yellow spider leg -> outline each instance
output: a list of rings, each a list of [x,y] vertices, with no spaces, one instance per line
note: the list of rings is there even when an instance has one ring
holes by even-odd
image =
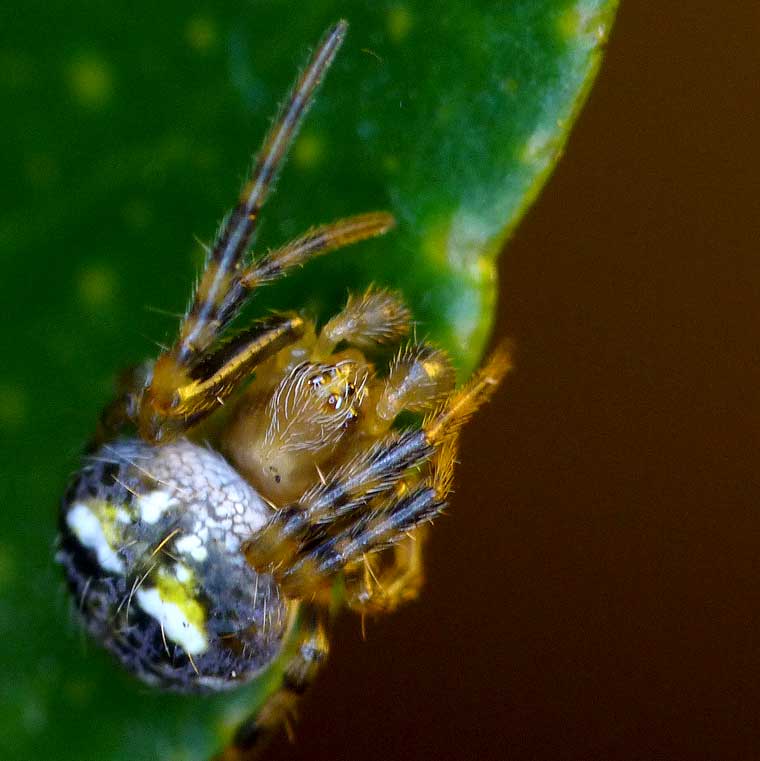
[[[199,284],[193,304],[180,329],[180,337],[174,352],[179,363],[184,363],[199,351],[204,351],[216,335],[215,321],[224,323],[224,313],[227,308],[231,286],[239,280],[239,264],[246,251],[257,224],[258,216],[320,81],[331,64],[344,38],[347,28],[346,22],[341,21],[328,31],[293,88],[284,110],[264,140],[250,180],[243,189],[237,205],[223,226],[215,242],[207,268]]]
[[[388,550],[381,551],[376,555],[367,555],[351,569],[346,569],[346,603],[349,608],[363,615],[373,615],[389,613],[395,610],[401,605],[416,599],[424,581],[423,549],[428,536],[428,526],[422,525],[410,532]],[[384,566],[382,561],[392,552],[390,563]],[[373,564],[376,556],[379,561],[377,565]]]
[[[168,404],[162,408],[153,403],[143,402],[140,408],[138,421],[141,435],[145,440],[165,443],[199,422],[220,406],[234,391],[239,382],[249,375],[258,363],[270,357],[286,346],[295,342],[304,334],[305,321],[298,315],[274,315],[266,319],[257,322],[231,339],[214,352],[203,357],[189,370],[182,383],[178,384]]]
[[[224,223],[217,237],[188,313],[181,323],[177,342],[156,361],[151,382],[144,395],[143,403],[159,412],[170,408],[177,389],[189,383],[189,368],[195,358],[207,350],[217,336],[237,313],[247,291],[240,283],[241,263],[256,227],[259,214],[318,85],[332,62],[345,36],[348,23],[342,20],[328,31],[295,84],[284,109],[265,139],[250,180],[243,189],[237,205]]]
[[[308,259],[357,242],[384,234],[396,224],[392,214],[384,212],[370,212],[313,228],[297,239],[271,252],[259,259],[244,271],[240,278],[240,286],[249,291],[262,284],[279,278],[288,270],[303,264]]]

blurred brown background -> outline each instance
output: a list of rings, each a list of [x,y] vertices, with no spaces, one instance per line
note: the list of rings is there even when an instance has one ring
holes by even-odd
[[[434,529],[427,586],[421,601],[386,620],[370,622],[365,643],[356,620],[346,617],[338,625],[330,664],[303,709],[295,746],[279,741],[271,759],[321,759],[760,759],[760,390],[760,254],[757,180],[760,163],[760,7],[757,2],[623,2],[602,73],[555,175],[509,246],[501,267],[502,299],[497,331],[518,343],[518,369],[501,395],[467,432],[454,508]]]

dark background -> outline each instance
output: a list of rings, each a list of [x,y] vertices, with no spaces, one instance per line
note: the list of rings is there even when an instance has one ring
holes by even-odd
[[[420,602],[388,619],[369,624],[366,644],[353,617],[343,619],[334,638],[332,660],[302,711],[295,745],[279,742],[271,759],[706,759],[760,758],[760,485],[758,471],[760,266],[757,177],[760,166],[760,6],[751,2],[623,2],[602,72],[553,178],[509,245],[501,265],[502,294],[497,333],[515,338],[519,368],[490,408],[466,432],[454,509],[434,529],[426,590]]]

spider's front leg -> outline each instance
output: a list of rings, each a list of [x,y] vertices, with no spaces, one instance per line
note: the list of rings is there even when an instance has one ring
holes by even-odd
[[[209,253],[207,263],[188,311],[181,323],[176,342],[158,357],[150,375],[138,391],[136,409],[127,417],[136,424],[143,439],[151,443],[167,443],[218,408],[257,363],[289,342],[298,340],[301,329],[297,319],[273,327],[269,335],[257,325],[216,350],[214,345],[258,286],[282,276],[289,270],[315,256],[385,232],[394,225],[393,216],[382,212],[373,212],[314,228],[296,240],[247,265],[245,260],[256,229],[259,215],[275,181],[290,146],[319,84],[334,58],[345,36],[347,24],[342,20],[328,31],[293,88],[282,112],[265,138],[250,179],[244,186],[237,204],[223,224]]]

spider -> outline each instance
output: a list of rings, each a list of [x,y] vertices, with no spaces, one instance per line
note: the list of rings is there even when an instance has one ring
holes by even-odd
[[[385,613],[416,596],[422,582],[421,551],[427,524],[442,511],[451,488],[458,434],[463,424],[491,395],[511,364],[506,348],[498,348],[466,385],[455,390],[453,366],[443,349],[409,339],[411,316],[399,295],[376,286],[349,298],[345,308],[321,326],[299,312],[275,313],[230,336],[228,327],[255,289],[318,255],[390,231],[395,221],[389,213],[370,212],[311,229],[301,237],[258,258],[247,255],[259,214],[312,98],[344,38],[348,24],[340,20],[321,40],[266,138],[236,206],[222,224],[174,344],[156,358],[124,373],[114,400],[104,411],[89,449],[62,502],[58,556],[88,632],[135,675],[155,687],[184,692],[227,691],[256,678],[294,641],[279,687],[257,713],[244,722],[218,760],[251,759],[291,713],[296,700],[309,684],[327,652],[326,624],[337,587],[347,607],[364,615]],[[372,359],[379,347],[404,342],[384,372],[378,372]],[[418,413],[420,426],[398,431],[393,424],[402,412]]]

